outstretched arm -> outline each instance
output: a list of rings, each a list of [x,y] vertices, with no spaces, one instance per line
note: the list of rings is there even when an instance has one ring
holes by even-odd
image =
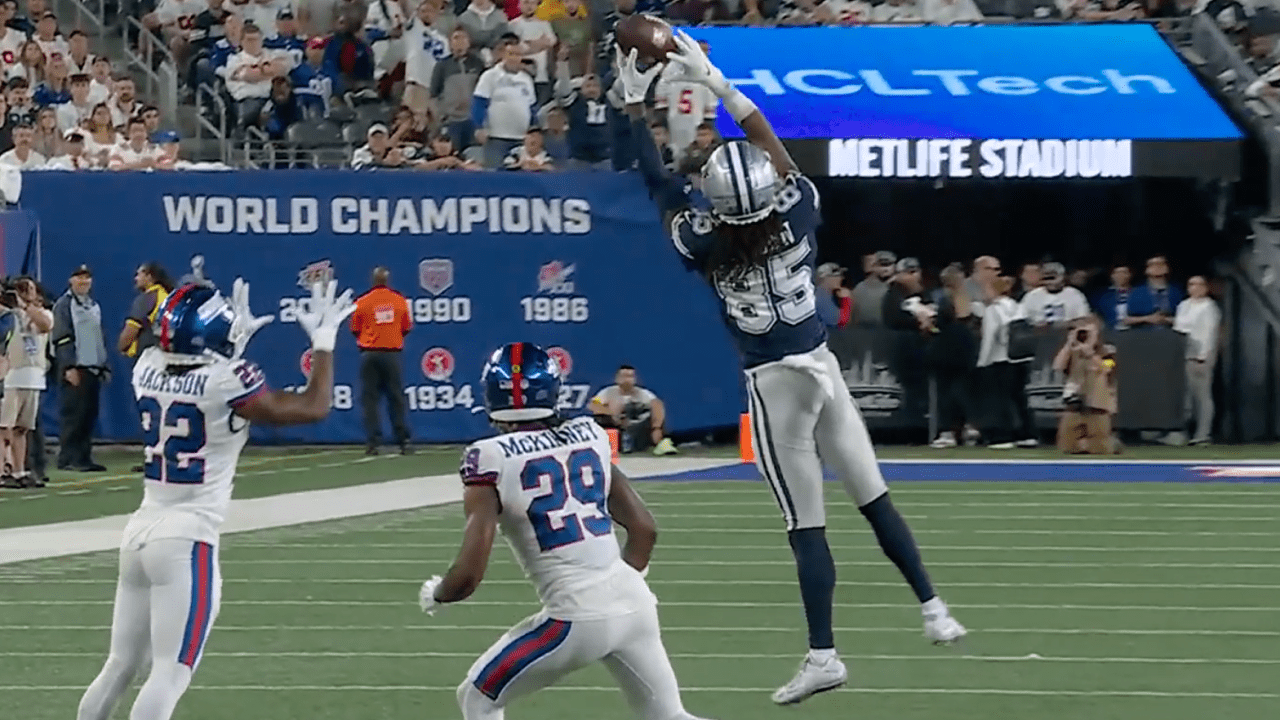
[[[683,31],[676,31],[674,37],[678,50],[668,53],[668,59],[681,66],[683,79],[707,86],[719,97],[726,109],[743,130],[749,142],[766,151],[770,156],[779,175],[784,176],[798,170],[796,164],[770,124],[752,101],[730,84],[719,69],[712,63],[697,42]]]
[[[654,518],[630,483],[628,477],[614,464],[611,468],[612,477],[608,503],[609,514],[615,522],[627,530],[627,540],[622,552],[622,558],[628,565],[642,572],[648,567],[657,537],[657,530]]]
[[[492,485],[470,485],[465,488],[463,500],[466,523],[462,545],[454,563],[434,591],[434,599],[436,603],[444,604],[462,601],[473,594],[483,579],[489,561],[496,532],[500,506],[497,491]]]
[[[643,102],[650,86],[662,68],[659,63],[642,72],[637,67],[637,52],[635,48],[625,55],[619,47],[616,52],[616,75],[621,86],[625,109],[631,124],[631,135],[640,170],[650,194],[664,214],[664,222],[669,219],[669,215],[689,205],[682,180],[666,169],[661,160],[661,155],[645,120]]]

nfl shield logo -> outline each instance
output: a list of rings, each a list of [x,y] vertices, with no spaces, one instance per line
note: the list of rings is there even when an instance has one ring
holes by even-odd
[[[438,295],[451,287],[454,281],[454,270],[453,261],[449,259],[434,258],[421,260],[418,267],[420,287],[434,295]]]
[[[424,375],[427,379],[437,382],[443,382],[449,380],[455,368],[455,359],[451,352],[444,348],[436,347],[426,351],[422,357],[421,368]]]

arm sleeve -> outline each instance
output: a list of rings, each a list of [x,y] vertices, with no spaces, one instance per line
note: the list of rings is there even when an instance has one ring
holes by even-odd
[[[638,159],[638,165],[650,194],[663,213],[674,212],[689,206],[690,202],[683,183],[664,166],[659,151],[643,118],[638,118],[631,121],[631,133]]]
[[[842,328],[846,326],[851,322],[853,309],[852,298],[847,296],[839,298],[839,314],[837,322],[837,327]]]
[[[246,360],[240,360],[228,366],[219,381],[222,391],[227,399],[227,404],[233,408],[242,407],[256,397],[267,391],[265,376],[261,369],[255,364]]]
[[[75,366],[76,356],[76,349],[73,324],[71,320],[70,303],[69,297],[65,295],[54,304],[54,326],[51,335],[51,342],[53,346],[55,359],[59,368],[63,369]]]
[[[428,92],[430,97],[435,98],[439,96],[443,88],[446,64],[449,62],[449,58],[445,58],[436,63],[432,71]]]
[[[464,486],[485,486],[496,487],[501,469],[501,459],[493,448],[492,444],[486,443],[469,446],[464,452],[459,470],[460,477]]]

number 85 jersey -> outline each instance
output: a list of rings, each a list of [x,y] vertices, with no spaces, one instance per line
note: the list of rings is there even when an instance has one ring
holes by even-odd
[[[249,422],[236,415],[234,410],[266,390],[265,377],[253,362],[219,360],[178,373],[168,372],[165,355],[157,348],[148,348],[139,358],[133,370],[132,382],[144,436],[144,498],[136,517],[140,519],[161,515],[169,518],[163,535],[185,537],[213,543],[229,509],[237,463],[248,436]]]
[[[534,585],[545,608],[553,617],[570,620],[598,619],[628,614],[656,602],[640,574],[623,561],[606,502],[611,484],[609,439],[591,417],[580,417],[550,428],[512,432],[478,441],[464,451],[460,472],[464,485],[494,487],[500,500],[499,527],[517,560]]]
[[[811,182],[797,171],[782,179],[775,201],[777,213],[781,216],[782,248],[760,265],[731,282],[709,276],[707,262],[723,226],[710,212],[688,205],[671,218],[670,234],[675,247],[687,267],[703,274],[720,297],[722,318],[734,341],[746,369],[816,349],[826,338],[826,327],[817,313],[813,278],[816,260],[816,230],[821,222],[818,192]]]

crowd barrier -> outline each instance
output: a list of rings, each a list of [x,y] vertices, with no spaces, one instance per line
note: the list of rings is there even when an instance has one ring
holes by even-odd
[[[833,332],[829,344],[838,358],[848,388],[860,407],[870,429],[923,429],[930,426],[930,411],[938,406],[941,383],[949,382],[935,370],[930,344],[940,340],[917,333],[870,328],[849,327]],[[1117,429],[1149,430],[1181,428],[1184,422],[1185,360],[1185,336],[1167,328],[1106,332],[1104,340],[1116,347],[1119,408],[1114,424]],[[1064,375],[1051,367],[1055,356],[1066,341],[1066,329],[1044,330],[1037,338],[1036,355],[1029,365],[1026,394],[1037,424],[1044,429],[1056,428],[1063,405]],[[971,386],[972,408],[980,408],[983,388]],[[975,425],[982,426],[981,412],[976,412]],[[955,373],[941,375],[954,378]]]
[[[254,340],[246,354],[260,363],[273,387],[304,385],[305,333],[295,325],[297,310],[308,302],[305,284],[330,274],[359,293],[368,288],[371,268],[381,263],[392,270],[392,284],[409,298],[416,323],[403,351],[405,393],[414,438],[420,442],[465,442],[488,433],[478,376],[485,358],[502,343],[525,339],[553,348],[569,373],[563,399],[570,410],[581,410],[595,391],[610,383],[620,363],[637,366],[642,383],[669,401],[670,426],[675,431],[734,425],[743,406],[737,358],[717,316],[716,298],[697,276],[687,273],[663,235],[659,217],[638,176],[614,174],[376,173],[301,171],[286,174],[253,172],[137,174],[27,173],[22,204],[40,217],[46,284],[60,290],[72,269],[85,262],[92,267],[109,345],[113,345],[135,293],[131,280],[138,263],[156,259],[177,276],[189,271],[192,255],[203,255],[205,274],[227,291],[236,275],[250,281],[254,313],[277,316]],[[360,415],[357,349],[345,332],[338,343],[334,413],[321,424],[281,430],[253,429],[258,442],[361,442],[364,438]],[[114,377],[105,389],[98,438],[125,441],[141,437],[128,378],[131,361],[112,351]],[[45,428],[56,435],[56,411],[46,402]]]
[[[643,384],[668,401],[670,430],[676,432],[737,425],[744,406],[738,361],[717,316],[717,298],[696,275],[686,272],[664,235],[659,218],[637,175],[439,174],[302,171],[292,173],[26,174],[22,211],[5,213],[3,258],[8,273],[44,268],[45,284],[60,291],[70,272],[84,262],[93,269],[108,345],[113,345],[134,294],[133,275],[137,264],[157,259],[176,276],[189,272],[192,256],[203,256],[205,275],[226,289],[237,275],[251,282],[254,313],[275,315],[277,321],[260,332],[248,350],[275,387],[296,388],[306,383],[307,337],[296,325],[297,310],[306,306],[309,282],[331,276],[362,293],[375,264],[391,268],[393,285],[408,297],[416,323],[403,351],[404,393],[415,441],[465,442],[489,433],[477,373],[491,350],[508,341],[527,340],[552,348],[568,375],[562,400],[566,410],[580,412],[623,362],[637,366]],[[915,334],[852,328],[834,332],[830,343],[871,428],[925,428],[938,391],[929,378],[925,341]],[[1183,373],[1181,337],[1174,332],[1116,332],[1121,390],[1120,427],[1172,428],[1181,422]],[[354,339],[344,334],[338,346],[333,415],[320,424],[282,430],[254,428],[258,442],[362,442],[357,355]],[[97,437],[115,441],[139,440],[140,432],[129,381],[130,360],[112,351],[113,378],[105,387]],[[1027,391],[1042,425],[1051,427],[1061,403],[1062,379],[1050,366],[1063,335],[1043,335]],[[46,395],[45,432],[58,434],[53,392]]]

